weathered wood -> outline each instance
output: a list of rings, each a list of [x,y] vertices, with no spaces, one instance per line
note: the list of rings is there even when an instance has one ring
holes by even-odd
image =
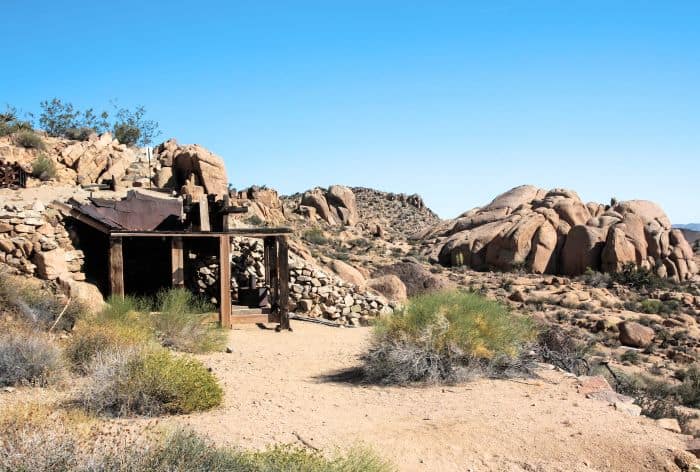
[[[278,293],[279,315],[280,329],[290,329],[289,316],[289,277],[288,254],[288,243],[286,237],[278,237],[278,253],[277,262],[278,268],[277,272],[278,280]]]
[[[209,212],[208,199],[204,195],[198,202],[200,218],[200,231],[205,232],[211,232],[211,225],[209,217]]]
[[[110,275],[110,292],[112,296],[124,296],[124,273],[123,250],[123,243],[121,237],[111,237],[110,242],[109,273]]]
[[[221,327],[229,328],[231,325],[232,302],[231,297],[231,261],[230,257],[231,247],[230,236],[219,236],[219,271],[220,293],[219,297],[220,323]]]
[[[140,231],[118,230],[112,230],[111,234],[118,236],[129,237],[169,237],[173,236],[190,237],[216,237],[224,235],[252,237],[262,238],[272,236],[288,235],[293,233],[292,229],[287,227],[269,228],[257,227],[259,228],[233,228],[227,231],[212,231],[208,232],[194,231]]]
[[[171,240],[171,250],[172,258],[171,256],[172,278],[172,287],[183,288],[185,280],[184,273],[184,256],[183,239],[180,237],[173,237]]]
[[[278,249],[276,237],[265,238],[266,256],[266,281],[270,291],[270,301],[273,311],[273,315],[277,316],[279,313],[279,287],[278,272],[277,257]]]

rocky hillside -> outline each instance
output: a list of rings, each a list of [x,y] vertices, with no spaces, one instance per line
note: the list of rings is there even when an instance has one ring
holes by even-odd
[[[407,238],[420,231],[438,224],[441,220],[431,209],[427,207],[422,198],[416,194],[411,195],[390,193],[363,187],[351,187],[357,203],[357,209],[360,221],[369,228],[374,225],[378,226],[387,233],[395,236]]]
[[[522,268],[535,273],[578,275],[589,269],[606,272],[617,272],[629,264],[654,271],[657,275],[678,280],[687,280],[699,271],[692,250],[681,230],[672,228],[670,220],[659,206],[652,202],[641,200],[614,202],[610,205],[595,203],[583,203],[575,191],[563,189],[545,190],[532,186],[520,186],[499,196],[486,206],[470,210],[454,220],[437,226],[423,234],[433,259],[447,266],[466,266],[479,270],[499,270],[508,271]]]

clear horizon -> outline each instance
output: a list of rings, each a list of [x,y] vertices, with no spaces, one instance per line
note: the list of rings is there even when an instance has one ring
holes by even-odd
[[[700,172],[700,3],[610,2],[445,2],[430,5],[417,2],[281,2],[262,5],[252,2],[121,2],[117,5],[79,0],[63,6],[59,2],[11,0],[4,2],[0,25],[6,37],[5,68],[0,77],[0,106],[7,104],[36,113],[42,100],[57,97],[83,108],[107,109],[112,98],[128,108],[143,104],[164,133],[156,141],[174,137],[183,143],[199,143],[226,159],[229,180],[236,188],[265,184],[287,194],[336,183],[419,195],[443,218],[452,218],[469,209],[486,204],[498,194],[521,184],[575,189],[584,201],[647,199],[662,205],[674,224],[700,223],[697,182]]]

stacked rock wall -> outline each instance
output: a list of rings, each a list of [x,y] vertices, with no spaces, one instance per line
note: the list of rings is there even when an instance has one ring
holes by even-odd
[[[39,202],[27,205],[7,204],[0,208],[0,262],[4,263],[23,274],[49,280],[55,279],[62,273],[70,273],[74,280],[84,280],[85,277],[81,270],[84,256],[82,251],[75,249],[63,224],[63,217],[57,210],[47,208]]]
[[[394,310],[395,305],[381,296],[344,281],[331,273],[290,253],[289,258],[289,275],[290,311],[314,317],[321,317],[332,320],[343,325],[356,325],[365,324],[372,318]],[[246,238],[232,238],[232,277],[231,284],[234,300],[237,296],[239,287],[250,286],[250,281],[254,278],[257,288],[263,287],[265,282],[264,257],[264,249],[261,240]],[[195,280],[200,292],[215,302],[217,296],[218,276],[218,265],[215,260],[200,256],[194,256],[192,261],[195,265]]]
[[[472,210],[462,215],[446,227],[442,225],[429,235],[437,244],[436,259],[446,265],[466,265],[479,270],[511,270],[520,266],[536,273],[578,275],[589,269],[615,272],[630,264],[655,271],[659,276],[682,280],[691,278],[699,270],[693,259],[693,252],[680,230],[672,229],[669,219],[658,205],[648,201],[636,200],[604,205],[593,203],[584,204],[575,192],[564,189],[544,190],[530,186],[521,186],[501,195],[485,207]]]

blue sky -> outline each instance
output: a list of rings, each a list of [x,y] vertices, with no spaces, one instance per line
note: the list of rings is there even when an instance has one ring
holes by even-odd
[[[700,222],[700,1],[528,1],[440,2],[384,1],[250,2],[121,1],[117,2],[2,0],[0,23],[4,43],[0,87],[0,103],[10,103],[26,111],[36,111],[39,101],[56,96],[82,107],[108,108],[112,98],[125,106],[144,105],[163,130],[162,138],[175,137],[182,143],[201,143],[226,159],[230,181],[237,187],[263,183],[286,193],[337,183],[367,186],[395,192],[419,193],[444,218],[490,201],[498,193],[522,183],[576,189],[585,201],[642,198],[660,202],[675,223]]]

